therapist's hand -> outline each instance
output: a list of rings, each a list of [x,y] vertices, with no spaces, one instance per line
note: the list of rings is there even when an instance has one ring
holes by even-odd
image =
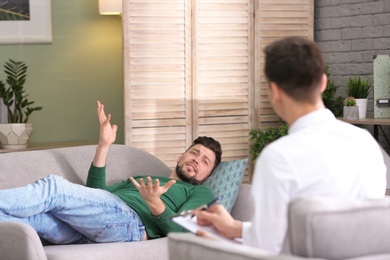
[[[241,238],[242,234],[242,222],[234,219],[226,209],[222,205],[218,204],[214,204],[205,210],[195,210],[193,215],[197,216],[197,223],[202,226],[211,226],[215,228],[219,233],[228,238],[232,239],[237,238]],[[198,233],[198,235],[202,235],[202,233]]]

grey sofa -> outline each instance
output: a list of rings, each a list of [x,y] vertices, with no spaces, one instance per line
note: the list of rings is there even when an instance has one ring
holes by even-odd
[[[136,259],[157,259],[161,260],[168,259],[168,251],[167,238],[129,243],[110,243],[79,245],[43,245],[36,232],[28,225],[17,223],[0,223],[0,259],[15,260],[40,260],[45,259],[54,260],[87,259],[95,260]],[[94,155],[96,146],[86,146],[54,149],[35,151],[26,151],[0,154],[0,189],[19,187],[51,174],[61,175],[74,183],[85,184],[87,173]],[[148,153],[133,147],[122,145],[113,145],[110,151],[107,164],[107,183],[114,183],[135,175],[148,175],[167,176],[171,170],[157,158]],[[250,184],[242,184],[236,203],[232,210],[233,216],[243,221],[249,220],[252,213],[248,208]]]

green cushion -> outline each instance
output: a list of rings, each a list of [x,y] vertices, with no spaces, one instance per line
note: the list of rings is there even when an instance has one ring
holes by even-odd
[[[222,197],[218,204],[221,204],[230,212],[237,198],[239,190],[246,167],[248,159],[246,157],[245,159],[241,159],[222,162],[216,167],[210,177],[205,180],[202,184],[210,188],[212,191],[215,197],[220,196]]]

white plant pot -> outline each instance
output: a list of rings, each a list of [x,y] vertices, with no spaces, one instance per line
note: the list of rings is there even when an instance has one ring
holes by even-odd
[[[364,99],[355,99],[356,103],[357,107],[358,105],[359,111],[359,118],[366,118],[367,107],[367,103],[368,99],[366,98]]]
[[[25,124],[11,124],[5,123],[7,124],[0,124],[0,140],[2,147],[2,148],[15,150],[22,149],[26,148],[28,144],[28,140],[31,134],[33,129],[32,124],[29,123]]]

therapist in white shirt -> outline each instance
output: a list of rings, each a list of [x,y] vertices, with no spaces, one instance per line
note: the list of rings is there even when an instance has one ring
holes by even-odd
[[[386,168],[380,148],[368,131],[340,121],[323,105],[322,96],[327,84],[327,78],[321,50],[314,42],[300,37],[290,37],[274,42],[265,48],[265,74],[269,83],[270,100],[276,113],[288,124],[289,130],[287,135],[269,144],[261,153],[256,162],[252,186],[252,193],[255,211],[252,221],[243,223],[234,219],[221,205],[215,205],[204,211],[196,211],[199,225],[212,225],[222,234],[229,238],[242,238],[244,244],[277,253],[289,253],[287,233],[287,211],[289,202],[298,197],[310,195],[322,195],[343,198],[380,198],[385,195],[386,183]]]

